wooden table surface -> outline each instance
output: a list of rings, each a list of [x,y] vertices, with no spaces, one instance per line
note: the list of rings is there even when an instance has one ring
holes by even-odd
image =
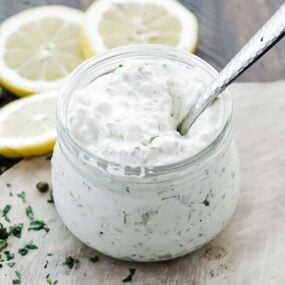
[[[284,2],[284,0],[184,0],[180,1],[197,15],[200,25],[200,39],[197,54],[217,68],[219,70],[232,58],[247,41]],[[269,81],[285,79],[285,41],[282,41],[262,59],[246,72],[240,79],[242,81]],[[8,17],[20,11],[35,6],[49,4],[66,5],[85,10],[94,0],[0,0],[0,21],[4,20]],[[16,160],[12,160],[0,158],[0,174],[8,167],[14,164]],[[0,100],[0,106],[13,98],[9,94]]]

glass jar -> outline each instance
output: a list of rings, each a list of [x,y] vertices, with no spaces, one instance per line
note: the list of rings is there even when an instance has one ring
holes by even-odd
[[[71,232],[84,243],[107,255],[120,259],[146,262],[172,259],[189,253],[205,244],[219,233],[232,216],[237,204],[239,192],[239,171],[238,158],[232,135],[232,110],[231,99],[228,94],[221,95],[224,115],[222,126],[216,138],[206,147],[196,155],[179,162],[144,170],[127,167],[124,172],[120,171],[120,166],[97,157],[81,146],[71,135],[67,116],[69,101],[74,91],[85,87],[99,77],[114,70],[123,59],[168,59],[179,62],[193,68],[198,68],[203,72],[205,83],[209,82],[218,74],[214,69],[198,57],[176,49],[162,46],[141,45],[118,48],[93,58],[82,64],[65,83],[59,96],[57,108],[57,120],[58,138],[52,161],[52,180],[55,204],[60,217]]]

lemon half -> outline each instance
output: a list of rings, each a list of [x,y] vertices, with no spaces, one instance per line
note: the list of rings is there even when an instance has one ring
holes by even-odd
[[[9,18],[0,25],[0,83],[5,87],[17,95],[21,96],[48,91],[57,87],[68,74],[84,60],[83,55],[80,49],[80,32],[83,19],[83,13],[75,9],[62,6],[44,6],[30,9]]]
[[[22,157],[36,155],[41,155],[52,151],[56,138],[56,103],[57,91],[52,91],[16,100],[0,109],[0,154],[10,157]]]
[[[81,36],[81,47],[85,57],[89,57],[95,54],[103,52],[107,49],[130,44],[158,44],[171,46],[194,52],[196,48],[198,40],[198,22],[194,14],[188,10],[177,1],[175,0],[96,0],[90,7],[86,13]]]

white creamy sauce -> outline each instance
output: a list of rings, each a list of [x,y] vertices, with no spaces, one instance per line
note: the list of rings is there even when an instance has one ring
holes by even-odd
[[[183,167],[175,167],[167,174],[154,172],[150,175],[129,176],[123,172],[117,175],[107,168],[92,164],[80,158],[80,154],[73,154],[68,147],[70,141],[65,141],[60,133],[52,161],[52,180],[57,210],[65,224],[75,236],[88,245],[108,255],[125,260],[146,261],[166,260],[184,255],[200,247],[218,234],[232,216],[238,200],[239,188],[239,177],[238,160],[230,131],[228,135],[198,161]],[[199,91],[208,83],[199,69],[157,58],[153,60],[126,60],[114,71],[100,77],[84,88],[73,93],[68,108],[67,117],[71,134],[83,148],[103,159],[121,166],[129,166],[145,168],[172,163],[191,157],[210,144],[221,131],[225,116],[223,99],[218,100],[197,121],[186,136],[182,137],[176,130],[178,125],[194,102]]]
[[[193,156],[207,146],[215,137],[220,129],[223,114],[219,100],[210,108],[206,111],[192,127],[190,132],[185,136],[181,136],[177,131],[178,126],[196,100],[197,96],[204,86],[202,75],[197,69],[188,67],[184,65],[166,60],[162,61],[152,60],[145,61],[136,60],[134,61],[125,61],[113,72],[96,79],[93,83],[73,94],[69,109],[70,131],[77,141],[92,153],[103,159],[116,163],[122,166],[143,167],[150,167],[168,164]]]

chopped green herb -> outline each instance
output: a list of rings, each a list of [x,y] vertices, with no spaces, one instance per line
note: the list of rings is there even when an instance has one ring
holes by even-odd
[[[51,194],[49,199],[46,201],[49,203],[54,203],[53,195]]]
[[[3,266],[0,262],[0,268],[4,267]]]
[[[32,209],[31,206],[28,206],[26,209],[26,214],[28,218],[32,221],[34,220],[34,214]]]
[[[123,64],[121,64],[117,67],[122,68],[123,66]]]
[[[47,259],[46,262],[44,266],[44,269],[46,269],[48,265],[49,261]]]
[[[36,188],[41,192],[44,193],[48,191],[49,189],[49,184],[47,182],[41,181],[36,184]]]
[[[0,239],[5,240],[9,237],[9,232],[8,234],[7,228],[4,227],[2,223],[0,223]]]
[[[121,281],[124,283],[127,282],[132,282],[132,279],[136,271],[136,269],[132,268],[130,268],[129,271],[129,275]]]
[[[35,231],[46,230],[44,231],[49,232],[50,229],[46,226],[45,222],[41,220],[35,220],[31,222],[29,227],[28,230],[29,231],[33,230]]]
[[[79,260],[70,256],[66,258],[64,263],[62,264],[65,265],[70,269],[72,269],[74,266],[74,264],[79,264]]]
[[[9,196],[13,196],[12,192],[9,192]]]
[[[8,246],[8,244],[6,240],[0,239],[0,252]]]
[[[99,256],[95,256],[88,259],[93,263],[95,263],[99,261]]]
[[[52,253],[48,253],[47,256],[52,256],[54,254]]]
[[[17,278],[13,280],[13,284],[21,284],[22,279],[21,274],[17,271],[15,271],[16,277]]]
[[[14,262],[7,262],[7,265],[11,268],[13,268],[16,263]]]
[[[51,285],[55,285],[59,282],[57,281],[58,280],[54,281],[51,279],[50,274],[47,274],[46,277],[47,284]]]
[[[38,249],[37,244],[36,246],[33,242],[33,240],[32,240],[22,248],[21,247],[18,251],[19,254],[23,256],[28,255],[26,254],[30,251],[28,250],[33,250]]]
[[[24,202],[26,202],[26,194],[23,190],[22,192],[16,195]]]
[[[4,251],[4,253],[6,257],[6,261],[10,261],[10,260],[14,259],[14,257],[15,255],[9,251]]]
[[[11,234],[16,237],[19,238],[21,238],[22,230],[24,226],[24,224],[22,223],[18,223],[20,224],[16,224],[11,227],[10,228],[10,234]]]
[[[24,247],[25,248],[20,248],[18,251],[18,253],[22,256],[28,255],[27,254],[29,250],[28,249]]]
[[[6,205],[3,210],[2,213],[2,217],[4,217],[4,218],[7,222],[11,222],[9,218],[8,219],[8,214],[11,209],[11,205]]]
[[[39,248],[33,243],[33,240],[31,240],[25,247],[29,249],[30,250],[34,250]]]
[[[11,184],[10,183],[6,183],[6,187],[10,188],[11,186]]]

